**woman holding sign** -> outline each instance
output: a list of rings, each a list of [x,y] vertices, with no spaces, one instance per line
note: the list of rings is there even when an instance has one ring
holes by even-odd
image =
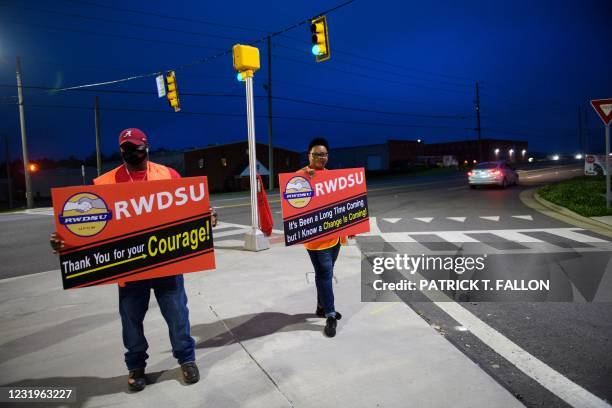
[[[333,269],[340,250],[340,245],[346,243],[346,238],[337,238],[325,239],[309,242],[304,244],[309,255],[315,271],[315,280],[317,291],[317,302],[316,315],[322,317],[326,317],[326,325],[323,332],[329,337],[334,337],[336,333],[337,321],[341,319],[342,315],[335,310],[334,301],[333,284]],[[309,143],[308,150],[309,165],[300,170],[305,172],[311,177],[315,176],[316,172],[326,170],[325,166],[327,165],[329,146],[327,140],[323,138],[315,138]]]

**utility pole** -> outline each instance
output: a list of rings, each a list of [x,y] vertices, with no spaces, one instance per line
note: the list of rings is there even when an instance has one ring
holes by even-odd
[[[267,86],[268,96],[268,135],[269,157],[268,165],[269,169],[269,190],[274,190],[274,179],[275,175],[274,170],[274,162],[273,157],[274,153],[273,142],[273,134],[272,111],[272,54],[271,50],[272,46],[271,41],[271,36],[268,36],[267,39],[268,61],[268,82]]]
[[[584,125],[585,131],[583,137],[583,150],[581,153],[585,154],[588,152],[589,148],[589,143],[590,135],[591,135],[588,123],[588,117],[587,110],[583,110]]]
[[[33,199],[29,165],[29,161],[27,143],[27,137],[25,117],[23,90],[22,86],[21,67],[20,58],[16,57],[16,76],[18,91],[18,100],[20,117],[20,121],[22,144],[22,148],[24,172],[25,179],[26,197],[27,208],[29,209],[33,208]]]
[[[6,136],[5,136],[6,158],[6,168],[7,178],[8,200],[8,207],[9,209],[13,207],[12,190],[12,186],[10,166],[10,156],[9,139],[8,135]]]
[[[97,168],[97,172],[98,178],[102,173],[102,160],[101,156],[100,137],[100,127],[99,104],[99,98],[97,95],[95,98],[95,123],[96,145],[96,152]]]
[[[476,97],[475,106],[477,118],[477,129],[476,127],[478,138],[478,160],[480,163],[483,159],[482,158],[482,153],[481,132],[480,109],[479,85],[479,84],[480,83],[476,82]]]
[[[583,153],[582,151],[583,147],[582,122],[582,117],[581,108],[582,107],[578,106],[578,139],[579,153]]]

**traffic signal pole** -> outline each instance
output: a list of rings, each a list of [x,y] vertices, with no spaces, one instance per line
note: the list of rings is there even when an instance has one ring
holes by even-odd
[[[267,83],[268,91],[268,142],[269,158],[268,162],[269,174],[269,190],[274,190],[274,179],[275,175],[274,170],[274,164],[273,156],[274,152],[273,147],[273,134],[272,111],[272,63],[271,42],[271,38],[269,35],[267,38],[268,64],[268,85]]]
[[[102,173],[102,164],[100,140],[100,125],[99,102],[99,98],[97,95],[95,98],[95,125],[96,147],[96,154],[97,172],[98,178]]]
[[[29,159],[27,143],[27,137],[25,117],[23,90],[22,86],[21,67],[20,58],[16,57],[16,76],[18,91],[18,101],[20,118],[20,122],[22,142],[22,150],[25,181],[26,195],[26,202],[28,210],[33,208],[33,199],[31,181],[29,166]]]
[[[238,44],[233,46],[233,61],[234,69],[238,72],[237,76],[238,80],[245,82],[247,115],[248,144],[250,191],[251,217],[251,229],[245,233],[245,249],[251,251],[261,251],[269,248],[269,242],[267,238],[259,228],[258,205],[257,197],[258,185],[256,163],[255,121],[254,114],[253,79],[254,72],[260,68],[259,51],[256,47]],[[264,186],[261,186],[264,194]]]
[[[606,161],[606,205],[607,209],[611,209],[610,200],[610,143],[610,128],[609,124],[605,126],[605,139]]]

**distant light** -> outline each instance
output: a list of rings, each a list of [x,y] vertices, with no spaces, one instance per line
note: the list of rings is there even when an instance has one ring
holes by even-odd
[[[421,143],[421,139],[417,139],[417,143]]]
[[[38,164],[34,163],[30,163],[28,167],[28,168],[30,172],[34,172],[38,171],[39,167]]]
[[[553,155],[552,158],[552,160],[557,161],[558,161],[560,157],[558,156],[560,155]]]
[[[575,155],[575,159],[579,160],[583,159],[583,155],[579,153]]]
[[[473,163],[476,164],[477,162],[477,160],[473,160]]]
[[[315,56],[322,55],[319,45],[317,44],[312,47],[312,52]]]
[[[534,158],[533,157],[529,157],[528,159],[528,163],[529,161],[530,163],[534,161]]]
[[[509,149],[509,154],[512,155],[514,154],[514,149]]]
[[[466,160],[464,160],[464,164],[468,164],[468,161]]]
[[[527,150],[525,149],[522,150],[522,155],[524,156],[526,154]]]
[[[499,154],[500,149],[498,148],[497,147],[494,151],[494,152],[496,155]]]

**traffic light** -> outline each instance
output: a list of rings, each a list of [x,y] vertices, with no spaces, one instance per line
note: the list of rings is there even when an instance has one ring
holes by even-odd
[[[312,52],[316,57],[316,62],[320,62],[328,60],[330,57],[330,53],[328,31],[326,19],[326,16],[321,16],[316,18],[311,21],[312,43],[313,43]]]
[[[180,111],[180,104],[178,95],[178,91],[176,81],[176,76],[174,71],[168,71],[166,75],[167,91],[166,96],[171,107],[173,107],[176,112]]]

